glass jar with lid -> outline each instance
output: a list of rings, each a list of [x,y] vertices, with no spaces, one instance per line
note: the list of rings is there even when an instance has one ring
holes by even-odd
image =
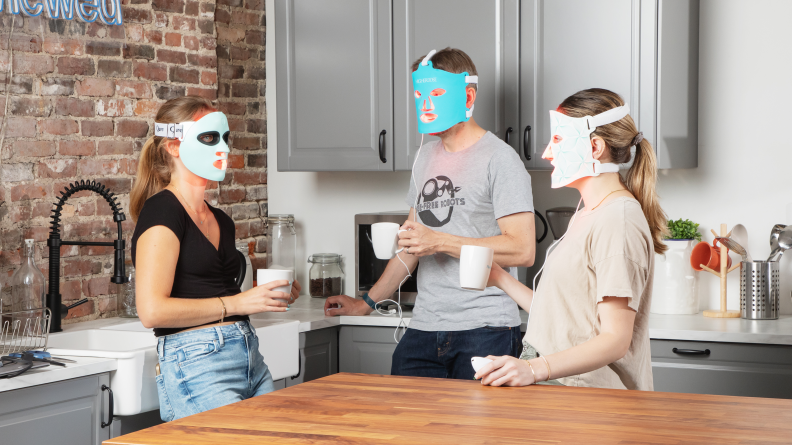
[[[311,297],[318,298],[326,298],[330,296],[339,295],[343,292],[343,282],[344,274],[341,265],[341,255],[332,253],[320,253],[309,256],[308,263],[312,263],[309,273],[309,292]]]
[[[128,281],[122,284],[117,284],[117,288],[118,292],[117,297],[117,312],[119,317],[126,318],[133,318],[138,317],[136,306],[135,283],[135,270],[131,260],[125,260],[125,271]]]
[[[288,214],[279,214],[267,216],[267,268],[272,269],[295,270],[296,263],[297,233],[294,224],[294,215]]]

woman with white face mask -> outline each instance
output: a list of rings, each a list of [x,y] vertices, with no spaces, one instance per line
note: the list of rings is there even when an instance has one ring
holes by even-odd
[[[271,290],[280,286],[288,286],[288,281],[276,281],[242,292],[235,282],[240,266],[235,244],[235,226],[230,217],[204,200],[208,181],[222,181],[227,167],[229,131],[227,117],[204,98],[189,96],[166,101],[157,112],[154,135],[145,144],[141,152],[135,183],[130,196],[131,215],[136,222],[131,251],[136,268],[136,299],[139,316],[145,328],[153,328],[158,340],[158,372],[156,377],[162,420],[169,421],[273,391],[272,377],[258,350],[259,341],[247,315],[262,312],[284,312],[299,295],[300,285],[295,281],[290,294]]]
[[[478,371],[475,377],[487,386],[520,386],[542,384],[647,390],[653,390],[648,323],[652,286],[654,254],[668,250],[661,240],[667,231],[665,214],[659,205],[656,190],[656,158],[652,146],[637,129],[626,105],[619,95],[605,89],[588,89],[570,96],[551,114],[552,138],[543,157],[552,161],[555,168],[552,175],[553,189],[564,186],[578,189],[585,206],[572,220],[566,234],[549,252],[536,293],[493,264],[489,285],[501,288],[530,314],[521,358],[488,356],[492,361]],[[635,160],[623,179],[618,172],[618,165],[631,161],[631,147],[635,147]]]

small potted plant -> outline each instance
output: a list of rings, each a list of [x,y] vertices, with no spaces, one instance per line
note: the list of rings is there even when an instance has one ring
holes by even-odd
[[[698,230],[699,225],[687,219],[668,220],[669,236],[664,240],[669,250],[663,255],[655,255],[655,268],[651,312],[659,314],[696,314],[699,310],[698,279],[699,273],[690,266],[690,259],[693,248],[701,239],[701,234]]]

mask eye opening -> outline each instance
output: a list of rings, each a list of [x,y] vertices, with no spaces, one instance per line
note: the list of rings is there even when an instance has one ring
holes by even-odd
[[[421,95],[420,91],[416,90],[415,91],[414,93],[416,98],[420,98],[421,96]]]
[[[213,146],[218,144],[220,140],[220,136],[219,132],[215,131],[209,131],[201,133],[197,136],[198,141],[203,144],[209,146]]]
[[[228,144],[230,133],[229,131],[228,131],[223,134],[222,138],[225,143]]]
[[[441,96],[447,92],[443,89],[441,88],[437,88],[433,90],[432,90],[430,94],[431,96],[435,96],[436,97]]]

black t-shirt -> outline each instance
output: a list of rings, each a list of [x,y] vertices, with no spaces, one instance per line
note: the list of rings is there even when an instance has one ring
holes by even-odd
[[[219,247],[216,249],[209,239],[203,234],[174,194],[168,190],[163,190],[146,200],[139,216],[132,239],[131,254],[134,265],[136,260],[136,246],[138,238],[148,229],[155,226],[164,226],[171,230],[180,241],[180,249],[170,298],[212,298],[236,295],[242,292],[235,282],[240,266],[239,256],[235,248],[235,226],[233,220],[222,211],[207,204],[217,220],[220,231]],[[190,327],[180,328],[155,328],[154,332],[157,337],[179,332]],[[248,316],[228,316],[225,321],[241,321],[248,320]],[[218,322],[222,309],[218,300],[217,304]]]

